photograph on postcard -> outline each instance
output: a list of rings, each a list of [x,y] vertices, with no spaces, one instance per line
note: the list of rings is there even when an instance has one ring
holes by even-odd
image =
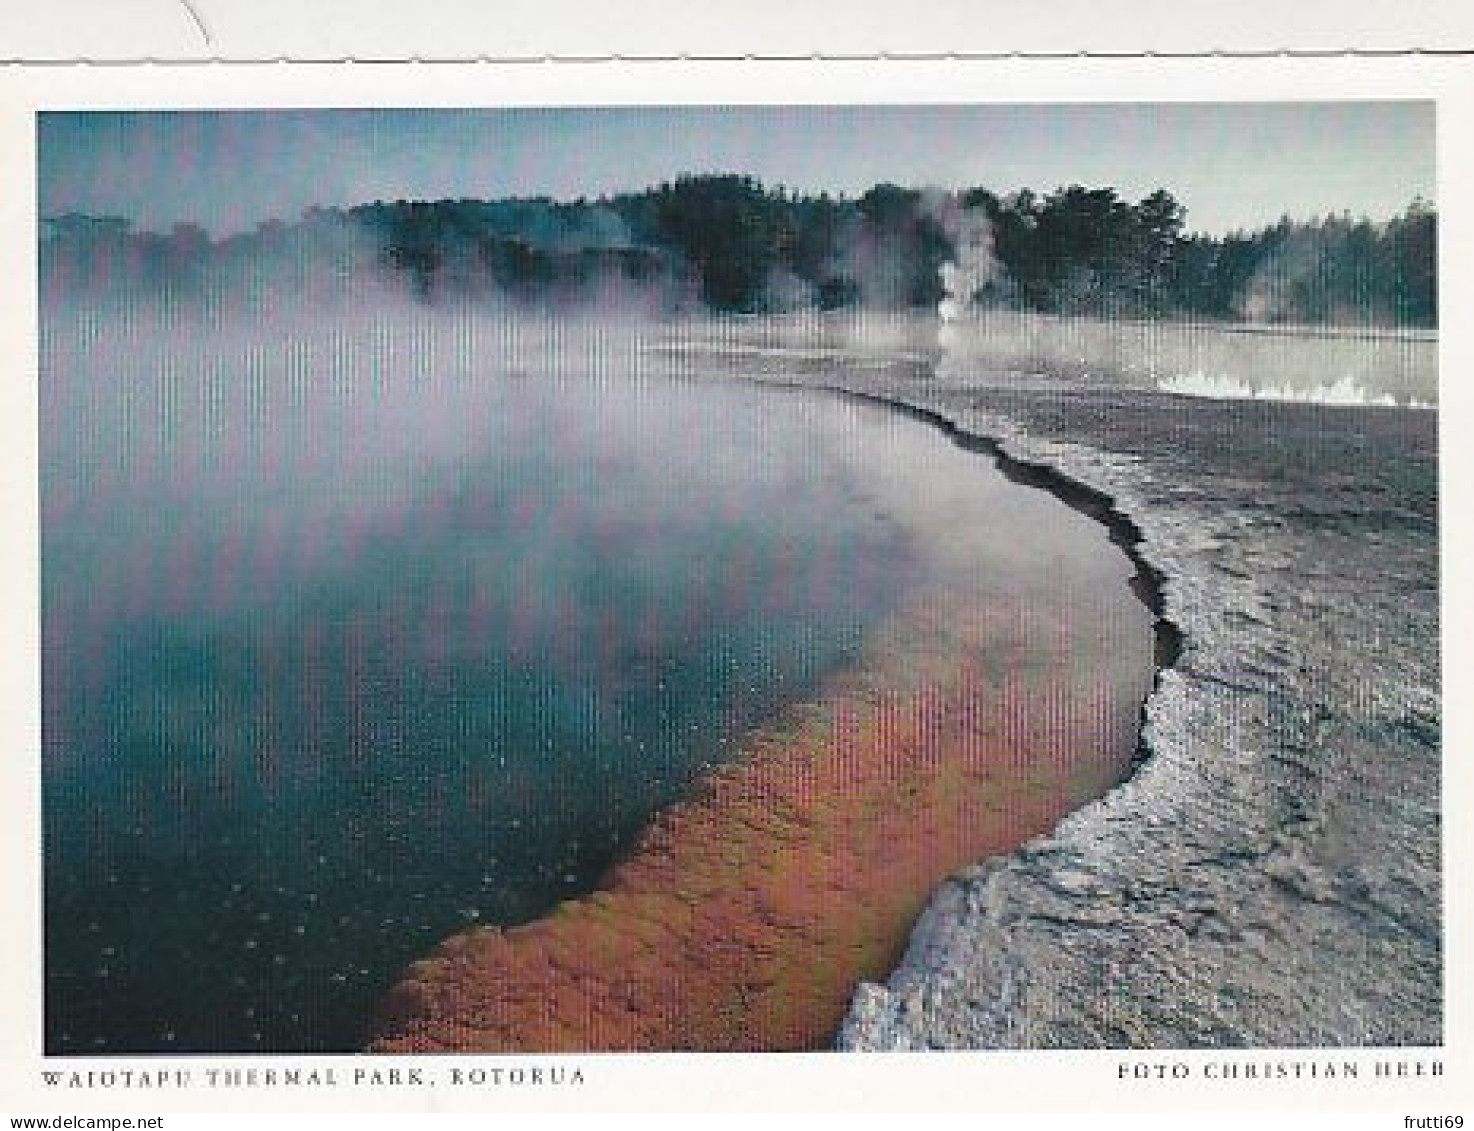
[[[1441,1045],[1444,1029],[1440,814],[1437,188],[1432,100],[40,111],[36,116],[40,453],[41,787],[45,1054],[1310,1048]]]

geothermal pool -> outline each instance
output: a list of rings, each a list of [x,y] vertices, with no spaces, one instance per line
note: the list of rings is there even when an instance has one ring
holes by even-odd
[[[50,311],[41,334],[45,1045],[49,1053],[355,1050],[372,1038],[386,991],[441,941],[480,928],[529,924],[648,864],[652,821],[749,763],[769,775],[805,765],[799,802],[847,813],[870,805],[904,869],[876,880],[924,889],[993,841],[998,826],[1020,837],[1117,781],[1129,760],[1151,668],[1151,617],[1130,592],[1133,567],[1100,526],[913,418],[823,395],[716,382],[625,337],[412,314],[397,322],[224,326],[142,317],[108,320]],[[948,771],[928,786],[952,814],[945,846],[926,840],[932,810],[879,801],[911,783],[915,765]],[[889,961],[920,896],[907,889],[874,953]],[[784,881],[798,905],[817,904],[812,860]],[[837,877],[855,830],[825,848]],[[889,767],[864,796],[857,785],[879,761]],[[620,1045],[609,1031],[563,1045]],[[700,818],[722,834],[720,806]],[[992,750],[1008,759],[976,776]]]

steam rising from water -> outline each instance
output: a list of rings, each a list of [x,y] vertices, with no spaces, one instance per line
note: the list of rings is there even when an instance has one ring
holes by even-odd
[[[436,940],[471,921],[515,923],[592,884],[619,849],[741,734],[857,655],[867,627],[894,604],[896,580],[918,569],[909,538],[865,479],[876,435],[832,404],[774,410],[754,388],[692,387],[641,352],[643,325],[503,318],[403,304],[361,314],[197,320],[166,309],[112,316],[65,305],[47,309],[42,340],[43,736],[47,875],[47,1045],[53,1052],[352,1048],[393,974]]]
[[[955,259],[944,264],[941,269],[941,279],[945,295],[938,307],[938,315],[944,336],[948,327],[973,310],[975,296],[980,290],[1000,274],[1001,269],[994,258],[991,226],[981,209],[953,209],[946,212],[944,225],[956,251]]]

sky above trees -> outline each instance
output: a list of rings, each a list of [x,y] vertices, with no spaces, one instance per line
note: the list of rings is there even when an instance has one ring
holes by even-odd
[[[295,219],[311,205],[346,205],[375,200],[547,196],[568,200],[634,190],[688,172],[740,172],[795,191],[858,195],[876,183],[1045,191],[1069,184],[1112,186],[1134,200],[1164,186],[1187,208],[1187,230],[1215,234],[1343,212],[1382,220],[1400,213],[1415,197],[1435,201],[1434,114],[1431,102],[1380,103],[1158,104],[442,110],[356,110],[165,112],[47,112],[39,120],[38,186],[43,217],[70,212],[125,216],[144,228],[166,230],[180,220],[201,224],[216,237],[249,230],[267,218]]]

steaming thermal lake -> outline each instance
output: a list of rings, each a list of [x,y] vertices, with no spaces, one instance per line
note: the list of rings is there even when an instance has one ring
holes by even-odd
[[[1127,590],[1133,568],[1100,528],[1041,491],[1017,485],[922,422],[822,395],[693,380],[628,336],[475,324],[420,312],[396,320],[231,326],[48,311],[42,333],[43,798],[46,923],[46,1046],[50,1053],[349,1050],[363,1042],[374,1004],[403,968],[444,937],[477,923],[521,923],[592,887],[656,814],[788,707],[819,697],[827,681],[864,663],[868,641],[902,605],[929,589],[1006,599],[1015,625],[1057,634],[1061,591],[1101,595],[1072,679],[1106,671],[1126,753],[1150,652],[1149,617]]]

